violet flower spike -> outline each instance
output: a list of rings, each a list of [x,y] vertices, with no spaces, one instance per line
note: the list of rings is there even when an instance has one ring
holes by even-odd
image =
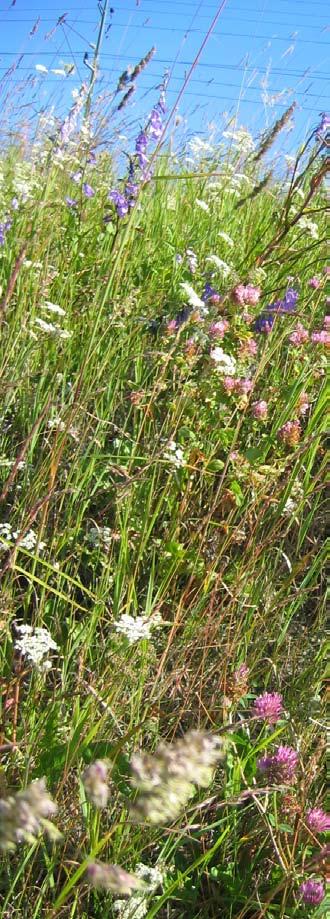
[[[87,198],[91,198],[95,196],[95,192],[93,188],[87,183],[83,183],[82,188],[82,190],[84,194]]]

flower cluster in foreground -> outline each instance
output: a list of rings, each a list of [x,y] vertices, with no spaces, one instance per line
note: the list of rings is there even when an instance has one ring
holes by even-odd
[[[299,758],[297,751],[290,747],[284,745],[278,747],[277,751],[273,754],[261,758],[258,762],[258,768],[266,775],[268,780],[275,782],[289,783],[294,781]]]
[[[223,757],[223,744],[221,738],[202,731],[192,730],[181,739],[171,744],[160,743],[154,755],[143,753],[134,754],[131,760],[131,784],[138,794],[131,809],[131,815],[135,821],[145,821],[155,824],[163,824],[175,820],[195,792],[195,786],[207,787],[211,783],[216,765]]]
[[[57,806],[47,791],[45,781],[41,779],[30,784],[25,790],[0,801],[0,849],[7,851],[14,850],[18,844],[33,842],[43,830],[51,839],[57,839],[60,834],[56,828],[48,819],[57,813]]]

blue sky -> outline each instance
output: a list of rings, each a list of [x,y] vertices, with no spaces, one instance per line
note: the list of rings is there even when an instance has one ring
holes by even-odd
[[[327,19],[328,4],[320,0],[228,0],[179,106],[179,113],[187,132],[208,136],[210,123],[220,126],[234,116],[256,136],[296,98],[298,105],[294,128],[285,139],[285,148],[289,153],[319,120],[319,112],[329,110],[329,51]],[[91,75],[83,60],[86,51],[92,59],[99,18],[98,4],[92,0],[69,0],[62,4],[55,0],[38,4],[38,0],[0,0],[0,100],[3,127],[20,119],[30,119],[40,110],[53,106],[56,113],[62,116],[71,103],[71,91]],[[169,108],[174,104],[185,75],[196,55],[217,8],[215,0],[119,0],[112,0],[113,10],[108,17],[108,27],[103,44],[98,90],[107,98],[119,75],[129,65],[133,65],[155,44],[157,49],[155,56],[139,79],[137,91],[130,106],[127,124],[141,123],[157,97],[157,87],[167,66],[171,72],[167,98]],[[67,78],[52,72],[70,63],[75,63],[75,74]],[[35,65],[47,67],[47,73],[39,73]],[[64,13],[64,25],[55,25]]]

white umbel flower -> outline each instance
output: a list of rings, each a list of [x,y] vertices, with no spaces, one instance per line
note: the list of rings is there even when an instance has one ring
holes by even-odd
[[[58,650],[58,646],[52,638],[47,629],[43,628],[33,627],[29,625],[22,625],[17,627],[17,631],[20,637],[14,641],[14,649],[20,653],[26,660],[26,662],[39,669],[44,670],[50,669],[51,664],[47,659],[49,652]]]
[[[218,270],[222,274],[224,278],[227,278],[230,274],[232,270],[230,266],[223,260],[216,255],[212,254],[206,258],[206,261],[213,263]]]
[[[133,644],[141,640],[146,639],[150,640],[152,636],[152,629],[159,627],[162,618],[158,615],[151,617],[138,616],[134,617],[129,614],[123,614],[120,618],[114,625],[115,631],[125,636],[130,644]]]
[[[224,352],[224,350],[220,347],[216,347],[210,351],[210,355],[211,359],[215,362],[217,370],[222,373],[229,376],[234,376],[236,371],[236,362],[234,358]]]

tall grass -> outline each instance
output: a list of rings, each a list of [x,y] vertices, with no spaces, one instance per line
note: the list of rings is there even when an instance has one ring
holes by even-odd
[[[1,205],[4,223],[11,216],[1,251],[1,427],[0,452],[2,541],[1,655],[3,680],[1,793],[4,800],[42,776],[59,807],[55,822],[63,836],[54,843],[38,833],[3,855],[1,874],[1,916],[36,917],[220,917],[231,919],[315,915],[298,891],[303,878],[323,876],[323,838],[309,827],[306,814],[323,803],[322,664],[325,362],[322,330],[325,302],[324,142],[315,134],[298,153],[294,170],[264,179],[269,170],[251,139],[239,132],[192,165],[162,149],[150,181],[141,181],[136,206],[121,220],[107,194],[117,184],[110,154],[96,148],[96,166],[89,161],[94,139],[77,131],[64,146],[44,137],[25,156],[13,145],[2,157]],[[198,791],[174,821],[161,826],[131,820],[130,758],[135,750],[156,751],[160,740],[172,743],[192,729],[225,736],[225,755],[209,787]],[[86,875],[87,862],[96,858],[134,872],[138,864],[159,869],[162,877],[130,900],[93,888]],[[17,635],[21,623],[48,629],[58,648],[44,670],[18,650]],[[299,764],[290,782],[265,781],[257,761],[281,744],[298,751]],[[90,764],[103,759],[112,761],[108,805],[99,811],[89,799],[81,777]],[[253,329],[255,320],[290,289],[299,291],[296,310],[277,313],[270,335]],[[265,691],[282,693],[284,710],[273,724],[254,716],[253,700]],[[234,390],[215,359],[218,346],[236,362]],[[237,289],[239,284],[261,287],[260,303],[244,307]],[[189,310],[187,283],[200,299],[207,283],[220,294]],[[211,324],[227,320],[223,340],[212,338]],[[308,334],[300,345],[289,340],[300,322]],[[143,617],[142,638],[130,624],[121,616]],[[296,438],[290,439],[288,423],[299,421]],[[94,197],[84,196],[83,182],[94,188]],[[69,177],[80,169],[78,185]]]

